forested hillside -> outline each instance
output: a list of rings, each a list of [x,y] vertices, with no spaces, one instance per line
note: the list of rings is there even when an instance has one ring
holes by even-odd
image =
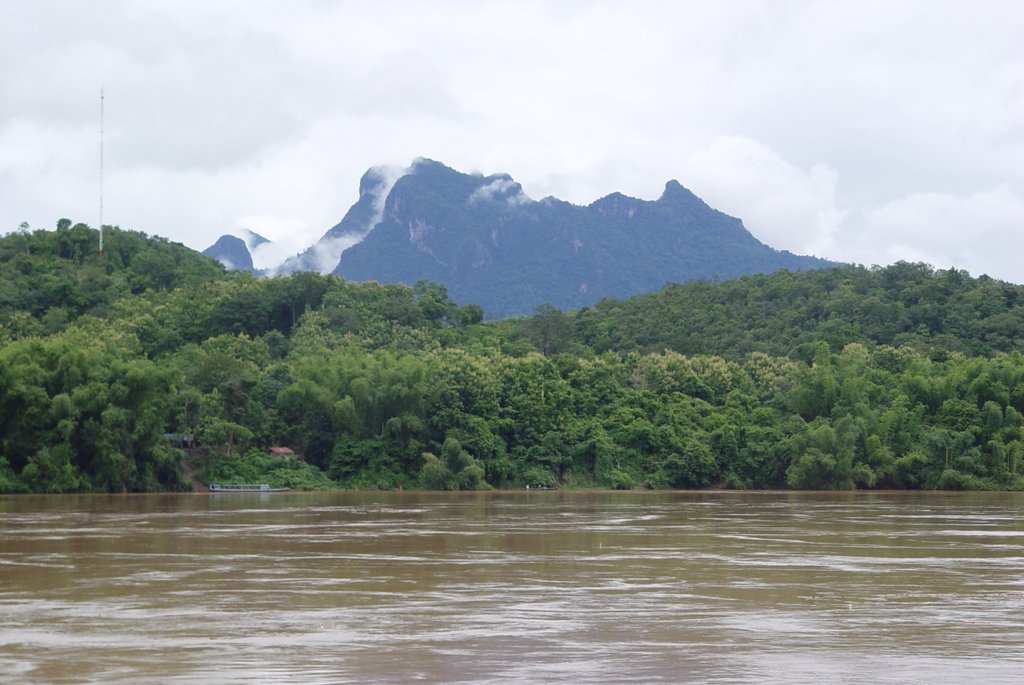
[[[735,356],[758,350],[777,356],[791,355],[798,347],[821,339],[837,350],[850,341],[981,355],[1019,350],[1024,337],[1024,288],[984,276],[974,279],[961,270],[936,271],[927,265],[901,262],[887,268],[839,267],[833,269],[754,275],[720,283],[698,282],[668,286],[658,292],[625,300],[606,300],[580,312],[576,319],[579,341],[599,351],[659,350],[666,348],[686,354],[702,353]]]
[[[529,318],[485,324],[479,306],[454,306],[443,286],[359,284],[310,273],[267,279],[225,273],[219,265],[177,244],[115,229],[106,231],[107,255],[99,262],[94,229],[62,221],[56,230],[0,237],[0,492],[183,490],[193,487],[190,473],[202,481],[253,481],[296,487],[427,488],[548,487],[908,488],[1020,488],[1024,440],[1024,367],[1019,286],[906,263],[882,269],[845,268],[670,287],[650,296],[601,303],[573,314],[542,306]],[[269,446],[289,446],[302,457],[282,460],[267,455]]]
[[[728,278],[786,268],[794,270],[817,269],[835,265],[827,260],[776,250],[756,239],[739,220],[717,211],[675,181],[668,182],[660,198],[649,202],[614,192],[584,207],[549,197],[534,202],[508,174],[482,175],[461,173],[438,162],[420,158],[404,171],[374,166],[360,180],[359,200],[316,244],[271,271],[282,275],[302,270],[330,273],[354,280],[409,284],[424,280],[444,284],[455,301],[482,305],[491,319],[528,314],[535,306],[547,302],[566,310],[591,305],[608,296],[623,297],[656,290],[666,283],[713,277]],[[244,242],[225,236],[205,252],[233,268],[253,270]]]
[[[55,231],[25,230],[0,238],[0,335],[28,336],[54,332],[81,315],[107,316],[113,302],[125,297],[159,290],[166,291],[182,286],[193,286],[224,276],[224,270],[220,265],[183,246],[137,232],[108,229],[105,233],[105,252],[102,265],[98,257],[98,231],[62,218]]]

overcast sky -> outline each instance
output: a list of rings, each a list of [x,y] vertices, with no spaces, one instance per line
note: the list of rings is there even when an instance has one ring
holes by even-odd
[[[249,228],[279,243],[284,252],[295,253],[334,225],[357,198],[359,176],[371,165],[405,165],[422,155],[461,170],[511,174],[532,198],[552,195],[583,205],[614,191],[656,200],[668,179],[676,179],[714,207],[742,219],[753,234],[773,247],[868,265],[917,260],[1024,283],[1024,4],[1017,2],[884,1],[528,2],[445,1],[391,2],[208,0],[45,1],[0,0],[0,229],[51,228],[61,216],[95,225],[99,219],[99,89],[105,87],[105,222],[160,235],[203,250],[221,234]]]

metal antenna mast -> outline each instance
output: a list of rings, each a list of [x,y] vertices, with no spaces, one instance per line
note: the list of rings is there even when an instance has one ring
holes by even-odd
[[[100,185],[99,208],[99,259],[102,263],[104,254],[103,237],[103,199],[104,183],[104,93],[103,86],[101,86],[100,93]]]

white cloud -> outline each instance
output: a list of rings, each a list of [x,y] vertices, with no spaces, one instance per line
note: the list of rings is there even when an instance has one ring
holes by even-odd
[[[876,205],[866,205],[852,213],[836,205],[840,187],[837,172],[822,163],[801,169],[765,146],[745,137],[717,137],[708,147],[689,156],[683,165],[693,190],[718,209],[741,218],[755,236],[774,247],[856,263],[885,265],[898,261],[923,261],[939,268],[955,267],[1016,282],[1024,282],[1024,268],[1017,257],[1024,249],[1024,197],[1006,184],[982,191],[963,193],[913,193]]]
[[[364,197],[369,195],[373,212],[363,225],[347,225],[344,234],[330,235],[334,228],[315,240],[310,240],[308,231],[294,230],[290,232],[274,231],[275,235],[286,234],[288,238],[285,244],[290,245],[287,251],[276,245],[261,246],[267,260],[259,265],[273,273],[291,273],[296,270],[312,268],[324,274],[331,273],[338,266],[342,252],[363,239],[382,219],[387,198],[395,184],[400,178],[414,170],[415,164],[409,168],[390,165],[372,166],[365,175],[367,186],[359,188]],[[302,242],[300,249],[294,249],[297,240]],[[302,259],[295,256],[303,252]]]
[[[297,253],[307,246],[301,238],[305,228],[301,221],[288,217],[250,215],[239,218],[240,225],[226,232],[244,240],[253,260],[254,267],[264,269],[275,266],[285,259]],[[267,242],[256,244],[251,236],[252,232],[265,238]],[[276,236],[272,240],[269,236]]]
[[[98,89],[107,87],[107,222],[166,236],[202,250],[223,233],[250,227],[295,253],[317,239],[357,200],[359,177],[370,166],[428,157],[457,168],[511,174],[533,198],[552,194],[581,205],[614,191],[654,199],[667,179],[676,178],[715,207],[741,218],[755,235],[776,247],[863,262],[933,255],[936,260],[970,255],[970,268],[1024,281],[1024,270],[1014,271],[1004,246],[1017,244],[1012,201],[1024,192],[1024,54],[1019,50],[1024,4],[994,1],[966,4],[882,0],[665,2],[498,0],[489,3],[387,1],[365,4],[300,1],[97,0],[89,3],[40,0],[0,7],[0,231],[23,222],[50,227],[60,216],[95,224],[98,212]],[[976,246],[926,232],[948,215],[989,238]]]
[[[344,250],[360,241],[361,237],[347,235],[334,238],[321,239],[312,246],[312,259],[317,271],[325,274],[330,273],[338,266],[341,254]]]
[[[517,206],[531,202],[530,198],[523,192],[520,184],[509,178],[498,178],[493,181],[476,189],[468,198],[467,203],[472,204],[479,202],[491,202],[497,196],[510,206]]]
[[[988,190],[962,195],[943,193],[919,193],[867,210],[855,231],[851,231],[843,251],[864,263],[886,264],[900,259],[924,261],[940,268],[955,267],[965,269],[976,275],[986,273],[991,276],[1020,283],[1024,281],[1024,269],[1019,258],[1024,250],[1024,198],[1005,185]]]
[[[707,147],[691,154],[682,162],[683,183],[715,208],[743,219],[747,228],[761,240],[774,247],[804,254],[832,255],[836,253],[835,234],[844,220],[845,212],[836,206],[837,173],[825,164],[816,164],[808,169],[799,168],[763,144],[742,136],[718,136]]]
[[[377,182],[365,192],[370,194],[373,200],[374,213],[365,226],[361,227],[359,234],[360,239],[382,220],[386,199],[397,181],[410,172],[414,167],[403,167],[395,165],[380,165],[372,167],[370,171]]]
[[[66,217],[92,224],[99,223],[99,208],[98,139],[89,140],[79,126],[18,119],[0,124],[0,231],[11,230],[26,219],[35,228],[53,227],[59,218]]]

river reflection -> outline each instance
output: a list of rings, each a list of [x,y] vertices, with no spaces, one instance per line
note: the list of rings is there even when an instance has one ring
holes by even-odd
[[[1021,682],[1024,667],[1024,494],[612,493],[506,492],[502,493],[375,493],[0,497],[0,672],[5,683],[637,682],[790,683]]]

